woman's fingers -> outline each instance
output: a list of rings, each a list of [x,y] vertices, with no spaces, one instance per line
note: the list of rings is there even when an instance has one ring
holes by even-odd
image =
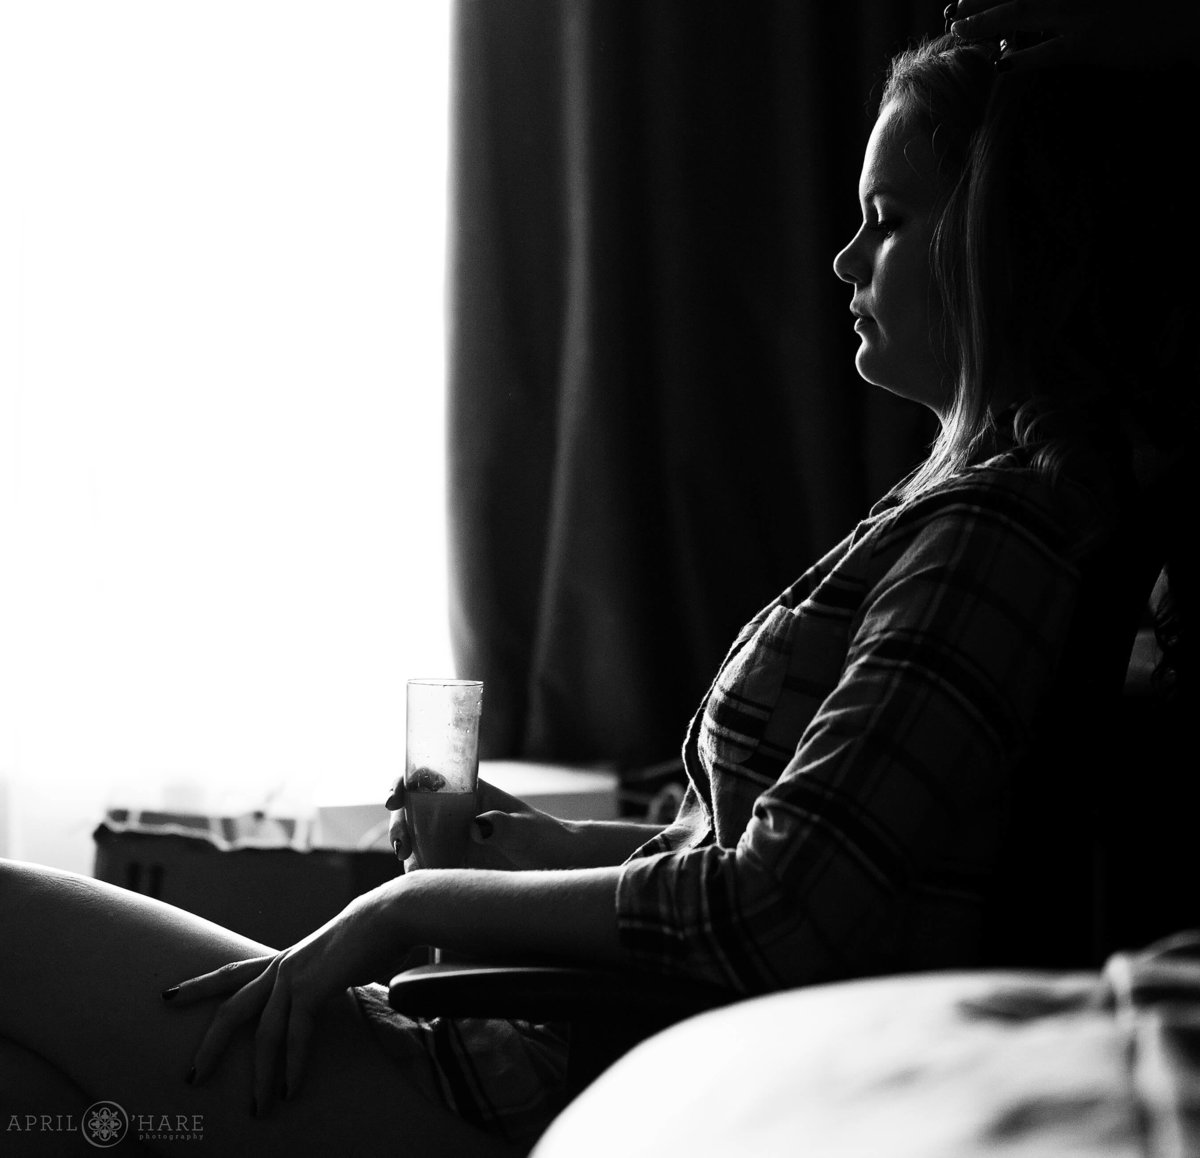
[[[395,785],[386,803],[391,813],[389,825],[389,841],[398,860],[405,863],[413,854],[413,842],[404,802],[404,790],[402,781]],[[507,814],[536,814],[537,810],[518,798],[481,779],[477,788],[477,806],[480,812],[499,812]],[[486,864],[476,864],[475,867],[499,867],[488,860]]]
[[[254,1082],[251,1112],[256,1116],[265,1115],[277,1099],[293,1097],[301,1086],[314,1022],[311,1013],[295,999],[294,986],[280,974],[288,969],[280,957],[277,964],[240,989],[220,1006],[194,1056],[188,1081],[203,1082],[214,1072],[234,1037],[247,1022],[257,1021],[254,1037]]]
[[[404,808],[405,790],[403,776],[400,776],[393,785],[384,806],[390,812],[389,841],[398,860],[403,863],[411,854],[412,850]]]
[[[1048,39],[1028,48],[1006,51],[1000,60],[1004,70],[1018,71],[1024,69],[1043,68],[1068,61],[1073,55],[1069,41],[1064,37],[1060,36]]]
[[[975,27],[986,27],[999,34],[1006,30],[1019,31],[1048,30],[1061,24],[1079,13],[1080,9],[1094,7],[1092,0],[1046,0],[959,0],[954,14],[958,20],[968,21]]]
[[[508,870],[514,868],[511,845],[511,831],[507,823],[511,814],[495,810],[478,814],[472,821],[469,831],[470,843],[466,851],[465,866],[471,868]]]
[[[951,32],[963,39],[987,39],[1025,33],[1051,34],[1064,30],[1090,15],[1092,5],[1080,3],[1076,0],[1008,0],[998,3],[993,0],[960,0]]]
[[[260,1015],[270,998],[276,970],[270,969],[241,988],[219,1007],[194,1056],[189,1080],[203,1082],[213,1071],[240,1027]]]
[[[270,1016],[272,1001],[278,992],[275,982],[278,968],[271,968],[277,957],[266,956],[231,963],[207,974],[191,979],[164,991],[163,997],[173,1004],[188,1005],[204,999],[231,994],[219,1007],[194,1056],[187,1080],[201,1083],[213,1072],[239,1028],[261,1014],[256,1040],[255,1070],[256,1080],[254,1112],[259,1113],[265,1107],[274,1071],[273,1050],[277,1051],[280,1036],[286,1028],[286,1007],[281,1016],[277,1008]]]
[[[401,808],[392,812],[389,825],[389,840],[396,856],[402,862],[406,861],[412,854],[412,843],[405,810]]]
[[[278,1098],[294,1095],[303,1079],[316,1010],[324,1001],[361,978],[381,974],[381,951],[373,932],[379,901],[373,892],[355,900],[343,912],[297,944],[279,954],[234,963],[184,982],[163,995],[169,1000],[195,1001],[203,997],[224,996],[193,1056],[188,1081],[205,1081],[217,1068],[236,1035],[253,1032],[253,1114],[264,1114]]]
[[[470,830],[471,843],[468,852],[467,867],[510,869],[534,869],[564,867],[570,863],[569,833],[564,823],[552,816],[529,808],[520,812],[493,810],[480,813],[475,817]]]
[[[502,813],[506,815],[534,815],[537,811],[520,799],[481,779],[477,787],[477,807],[481,813]],[[389,828],[389,841],[398,860],[405,862],[413,855],[413,841],[406,810],[402,807],[396,807],[391,813]],[[510,867],[507,863],[497,864],[491,857],[484,857],[482,864],[477,857],[472,860],[473,867]],[[388,802],[389,806],[403,799],[403,788],[398,786],[399,795],[395,792]]]
[[[289,1017],[285,1069],[285,1078],[283,1093],[285,1100],[295,1097],[300,1090],[307,1061],[309,1045],[313,1031],[314,1019],[307,1009],[298,1008],[294,1006]]]
[[[236,992],[265,971],[274,959],[271,955],[229,963],[211,972],[182,982],[163,991],[163,999],[180,1006],[191,1004],[197,1001]]]
[[[951,33],[966,41],[1000,39],[1005,46],[1001,61],[1006,69],[1023,70],[1076,61],[1122,68],[1157,66],[1181,60],[1195,61],[1200,54],[1200,5],[1193,0],[1163,0],[1155,11],[1156,21],[1142,20],[1128,0],[972,0],[960,0],[952,16]]]
[[[256,1115],[265,1114],[276,1097],[285,1096],[285,1090],[280,1082],[279,1059],[289,1039],[290,1020],[293,1012],[290,987],[279,978],[280,970],[276,970],[270,993],[262,1010],[255,1035],[254,1058],[254,1111]],[[283,1078],[286,1082],[286,1067]]]

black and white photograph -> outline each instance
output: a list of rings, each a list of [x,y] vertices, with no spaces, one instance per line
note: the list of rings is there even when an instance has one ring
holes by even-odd
[[[1192,212],[1200,5],[1188,0],[469,0],[0,0],[0,1154],[509,1158],[1200,1158],[1200,915],[1194,850],[1200,253]]]

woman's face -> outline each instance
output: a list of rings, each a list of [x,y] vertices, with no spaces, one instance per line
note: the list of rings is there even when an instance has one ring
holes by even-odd
[[[856,358],[857,369],[864,380],[921,403],[943,418],[953,396],[949,375],[936,353],[941,312],[930,269],[929,250],[941,187],[929,132],[910,123],[899,104],[892,101],[881,110],[866,149],[859,187],[863,224],[833,262],[836,275],[855,287],[850,306],[861,342]]]

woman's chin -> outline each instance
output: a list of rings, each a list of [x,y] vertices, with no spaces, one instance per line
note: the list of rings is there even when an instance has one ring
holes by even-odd
[[[880,360],[871,356],[872,352],[864,341],[856,357],[856,369],[864,381],[897,396],[924,406],[941,419],[948,404],[950,392],[943,388],[940,383],[932,386],[924,380],[914,383],[909,376],[888,372],[888,367],[880,364]]]
[[[869,339],[864,335],[855,359],[856,369],[862,379],[870,384],[892,392],[899,392],[893,383],[895,376],[888,373],[886,365],[882,365],[877,352],[872,347]]]

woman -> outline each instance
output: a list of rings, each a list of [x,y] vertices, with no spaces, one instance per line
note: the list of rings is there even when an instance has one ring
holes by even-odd
[[[410,873],[358,899],[326,926],[281,954],[132,894],[29,866],[4,865],[0,910],[7,946],[0,970],[0,1064],[11,1103],[46,1113],[107,1097],[137,1114],[199,1115],[219,1154],[318,1153],[490,1154],[524,1150],[553,1112],[559,1048],[535,1030],[492,1023],[421,1026],[390,1015],[377,985],[411,945],[434,944],[469,954],[538,955],[646,968],[713,981],[750,993],[836,978],[986,963],[988,907],[1004,870],[1017,772],[1062,693],[1095,672],[1118,681],[1130,639],[1097,629],[1093,601],[1119,598],[1135,616],[1162,561],[1137,535],[1144,497],[1169,464],[1188,410],[1186,392],[1159,389],[1163,379],[1194,369],[1195,355],[1177,341],[1162,373],[1126,380],[1126,349],[1108,330],[1114,301],[1135,298],[1088,257],[1097,230],[1043,268],[1041,183],[1060,163],[1016,147],[1012,128],[1039,86],[1003,98],[991,49],[945,40],[896,62],[866,154],[859,191],[864,223],[834,265],[850,287],[862,377],[933,409],[944,427],[928,463],[741,632],[685,738],[690,787],[677,819],[660,831],[623,823],[568,825],[485,788],[470,869]],[[397,855],[409,852],[400,796],[392,795]],[[1133,572],[1112,570],[1132,543],[1140,552]],[[1083,632],[1101,636],[1099,647],[1077,648]]]

